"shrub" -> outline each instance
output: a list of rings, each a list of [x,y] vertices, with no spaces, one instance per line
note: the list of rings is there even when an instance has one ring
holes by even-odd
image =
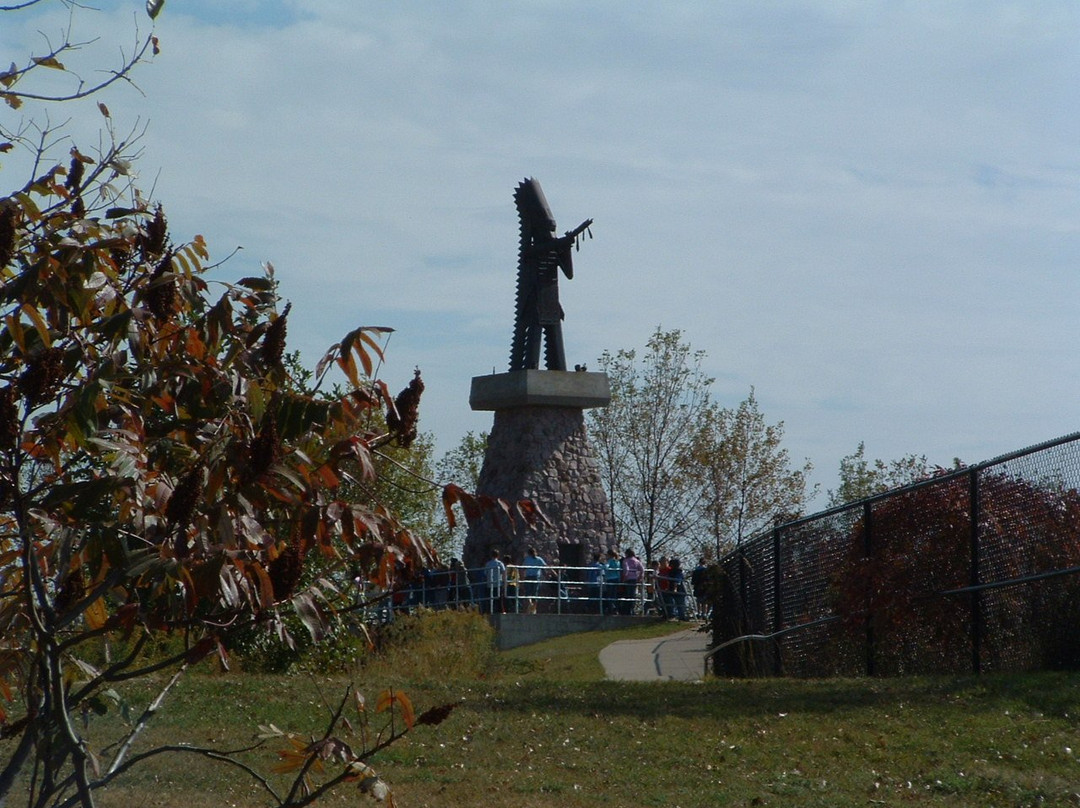
[[[861,518],[852,529],[846,558],[833,576],[834,609],[842,618],[848,638],[865,638],[870,628],[876,669],[883,674],[969,669],[971,665],[972,593],[941,594],[969,586],[972,567],[972,532],[970,478],[964,474],[898,493],[873,504],[869,525]],[[981,474],[979,481],[978,543],[980,583],[1002,583],[1080,566],[1080,494],[1074,489],[1037,484],[998,472]],[[1071,639],[1080,600],[1080,576],[1072,575],[1045,581],[1014,584],[978,594],[983,664],[999,668],[1058,668],[1080,666],[1077,643]]]

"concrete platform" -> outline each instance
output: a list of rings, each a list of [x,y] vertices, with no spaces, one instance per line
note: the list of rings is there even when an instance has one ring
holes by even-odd
[[[699,681],[705,677],[705,658],[710,638],[710,634],[693,629],[678,632],[667,636],[642,640],[627,640],[615,642],[601,650],[599,657],[608,679],[624,681]]]
[[[606,374],[593,372],[538,370],[523,370],[504,373],[473,377],[469,401],[471,409],[478,411],[494,411],[514,407],[534,406],[561,407],[584,409],[607,406],[610,401],[610,384]]]

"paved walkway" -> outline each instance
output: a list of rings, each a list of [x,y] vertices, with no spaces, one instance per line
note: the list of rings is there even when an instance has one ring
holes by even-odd
[[[613,643],[600,651],[599,658],[608,679],[627,681],[693,681],[702,679],[704,672],[704,659],[710,637],[708,633],[690,629],[661,637],[639,640],[624,640]]]

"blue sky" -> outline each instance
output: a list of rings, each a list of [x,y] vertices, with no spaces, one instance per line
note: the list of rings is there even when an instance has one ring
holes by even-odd
[[[203,233],[219,258],[243,245],[223,274],[240,278],[270,259],[293,308],[289,338],[312,362],[356,324],[393,325],[385,376],[396,389],[420,366],[427,384],[422,423],[448,449],[465,431],[489,428],[491,415],[468,411],[469,377],[506,368],[512,319],[517,234],[512,188],[525,175],[539,178],[562,230],[592,216],[594,236],[576,257],[576,277],[562,286],[568,361],[594,363],[603,349],[640,346],[656,326],[683,329],[691,345],[704,350],[720,403],[735,405],[753,388],[769,421],[785,421],[787,447],[795,460],[811,459],[822,487],[835,487],[839,459],[865,440],[868,455],[888,459],[914,452],[946,465],[955,457],[973,462],[1076,430],[1080,383],[1076,350],[1080,277],[1080,7],[1069,1],[909,3],[887,1],[505,3],[168,2],[156,25],[163,53],[136,75],[141,92],[118,87],[105,98],[116,122],[149,122],[138,170],[165,205],[175,237]],[[113,1],[74,15],[81,38],[102,37],[84,56],[100,63],[131,43],[134,23],[148,30],[140,2]],[[0,18],[0,47],[16,60],[67,17],[57,2],[31,13]],[[85,139],[100,120],[88,105],[72,126]]]

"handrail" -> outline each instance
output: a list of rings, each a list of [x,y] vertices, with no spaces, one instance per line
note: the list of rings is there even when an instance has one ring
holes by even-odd
[[[716,653],[726,648],[739,643],[753,640],[762,641],[767,641],[775,639],[781,636],[818,625],[839,620],[841,616],[831,615],[788,627],[769,634],[750,634],[732,638],[717,645],[712,646],[707,650],[706,658],[710,658]]]
[[[658,581],[677,580],[659,576],[652,570],[646,568],[644,580],[632,584],[607,579],[607,570],[588,566],[548,565],[537,567],[510,565],[506,575],[497,582],[489,580],[490,569],[486,567],[425,570],[417,580],[393,590],[393,608],[461,606],[477,606],[486,611],[534,612],[536,603],[555,603],[555,614],[584,605],[590,610],[626,614],[666,614],[669,607],[664,603]],[[684,591],[673,593],[681,602],[675,605],[681,613],[693,605],[692,595]],[[527,575],[526,570],[538,572],[538,579]]]

